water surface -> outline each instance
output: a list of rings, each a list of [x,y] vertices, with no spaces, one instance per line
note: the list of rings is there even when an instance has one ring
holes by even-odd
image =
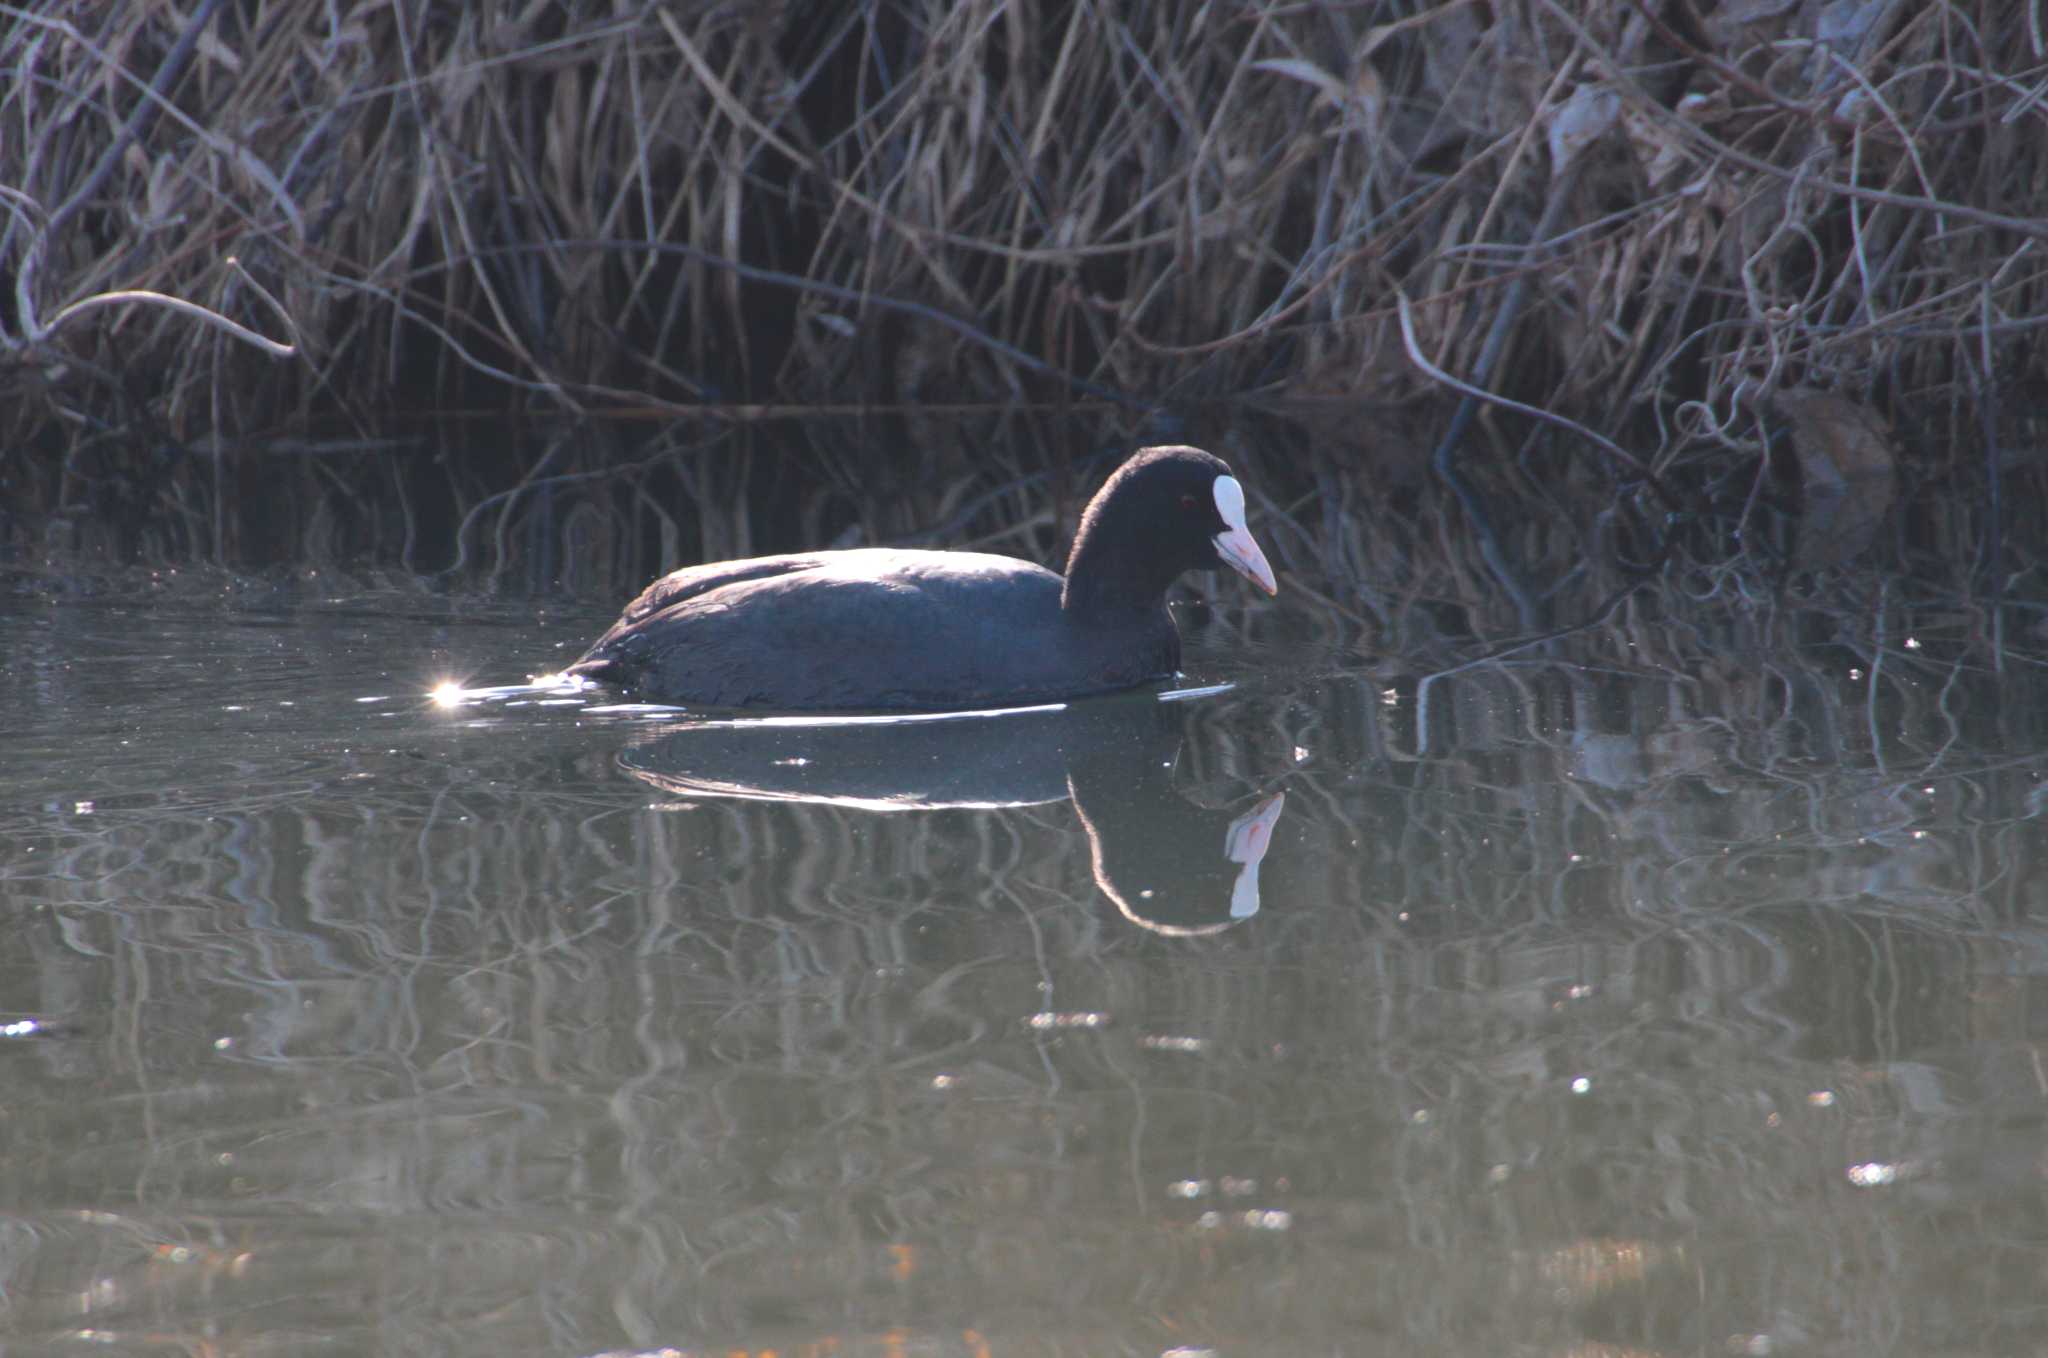
[[[13,601],[0,614],[0,1138],[0,1329],[28,1351],[571,1355],[670,1347],[689,1353],[2034,1353],[2048,1316],[2048,929],[2042,925],[2040,670],[2021,655],[1994,675],[1956,638],[1894,618],[1860,651],[1830,629],[1736,619],[1692,655],[1659,651],[1675,632],[1617,630],[1423,684],[1320,615],[1237,601],[1188,617],[1190,667],[1179,693],[909,726],[746,724],[606,706],[599,695],[489,692],[444,708],[426,696],[442,681],[510,686],[571,656],[602,613],[401,593],[208,602],[188,594],[134,603]]]

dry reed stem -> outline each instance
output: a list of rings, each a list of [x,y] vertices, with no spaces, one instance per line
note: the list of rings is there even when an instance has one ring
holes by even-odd
[[[1973,430],[1973,393],[2039,382],[2048,306],[2048,62],[2022,6],[1790,3],[1765,14],[1620,0],[1400,7],[1119,7],[907,0],[818,12],[687,3],[623,13],[609,7],[298,5],[0,6],[0,270],[15,294],[0,323],[1,438],[61,459],[97,430],[215,444],[339,417],[369,433],[377,411],[456,404],[575,412],[789,401],[1045,399],[1081,387],[1144,407],[1251,391],[1405,399],[1445,395],[1440,373],[1634,446],[1658,476],[1711,480],[1756,458],[1764,400],[1783,388],[1836,389],[1950,437]],[[274,291],[303,352],[290,364],[192,339],[192,306],[220,312],[215,271],[231,255]],[[1564,455],[1594,481],[1634,473],[1582,446]],[[115,294],[175,297],[184,307],[96,307]],[[63,476],[44,470],[31,487],[48,504]]]

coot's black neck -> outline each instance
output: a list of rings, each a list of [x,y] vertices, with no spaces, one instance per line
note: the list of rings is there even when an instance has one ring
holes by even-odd
[[[1150,551],[1151,537],[1134,527],[1117,522],[1116,507],[1097,504],[1084,517],[1066,566],[1061,609],[1072,621],[1113,625],[1158,615],[1164,608],[1166,592],[1185,565]]]
[[[1129,550],[1129,540],[1106,534],[1089,535],[1087,519],[1069,559],[1060,608],[1068,643],[1077,653],[1096,657],[1092,667],[1117,676],[1122,685],[1173,674],[1179,669],[1181,652],[1179,634],[1166,607],[1165,596],[1174,577],[1151,558]]]

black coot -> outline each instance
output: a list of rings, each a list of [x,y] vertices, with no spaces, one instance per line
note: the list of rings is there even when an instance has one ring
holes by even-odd
[[[1111,476],[1084,511],[1064,577],[1022,560],[975,552],[879,549],[810,552],[708,564],[672,572],[646,589],[568,671],[620,688],[646,701],[789,710],[942,710],[1048,701],[1128,687],[1175,673],[1180,655],[1179,637],[1165,605],[1166,589],[1184,571],[1229,565],[1270,594],[1277,590],[1271,567],[1246,527],[1243,489],[1223,461],[1197,448],[1175,446],[1141,449]]]

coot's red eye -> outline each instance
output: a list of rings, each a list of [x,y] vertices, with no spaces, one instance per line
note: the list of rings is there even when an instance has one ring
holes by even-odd
[[[1199,503],[1197,497],[1191,493],[1181,495],[1181,507],[1188,512],[1196,509]]]

